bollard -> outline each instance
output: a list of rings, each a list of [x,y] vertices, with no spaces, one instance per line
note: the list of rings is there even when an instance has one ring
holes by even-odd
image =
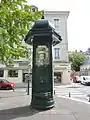
[[[90,94],[87,95],[88,99],[88,102],[90,102]]]
[[[54,91],[54,96],[55,94],[55,89]]]
[[[88,102],[90,102],[90,94],[88,94],[88,99],[89,97]]]
[[[13,93],[15,90],[15,88],[13,88]]]
[[[71,97],[71,93],[69,91],[69,97]]]
[[[29,95],[29,81],[28,79],[28,84],[27,91],[27,95]]]

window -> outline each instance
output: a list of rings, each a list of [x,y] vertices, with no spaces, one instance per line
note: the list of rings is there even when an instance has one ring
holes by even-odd
[[[8,76],[11,77],[18,77],[18,70],[9,70],[8,72]]]
[[[56,59],[60,59],[60,48],[54,48],[55,58]]]
[[[54,24],[55,28],[59,28],[59,19],[54,19]]]
[[[3,77],[4,73],[4,70],[0,70],[0,77]]]

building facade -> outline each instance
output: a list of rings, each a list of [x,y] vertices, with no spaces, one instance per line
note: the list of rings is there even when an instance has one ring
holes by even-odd
[[[68,43],[67,28],[67,20],[69,15],[69,11],[45,11],[44,14],[45,19],[48,19],[54,26],[56,31],[60,34],[62,39],[61,43],[53,47],[53,62],[54,76],[54,80],[57,82],[63,83],[65,84],[70,83],[70,76],[71,66],[68,59]]]
[[[52,23],[56,30],[61,36],[62,38],[62,42],[59,44],[53,47],[52,51],[53,53],[53,62],[54,78],[55,82],[63,83],[65,84],[70,83],[70,72],[71,68],[68,58],[68,45],[67,28],[67,20],[69,15],[69,11],[44,11],[44,15],[45,19],[47,19]],[[1,65],[0,70],[0,78],[8,79],[12,81],[17,83],[18,82],[26,82],[26,81],[28,74],[28,73],[32,73],[32,56],[30,53],[30,60],[25,59],[21,58],[19,60],[15,60],[15,64],[13,66],[9,67],[8,67]],[[30,49],[32,54],[32,46],[28,46]]]
[[[89,50],[85,52],[81,52],[85,55],[86,59],[83,65],[80,66],[80,73],[81,75],[90,76],[90,47]]]

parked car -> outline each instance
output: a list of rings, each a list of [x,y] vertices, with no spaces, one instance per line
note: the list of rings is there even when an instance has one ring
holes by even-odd
[[[1,79],[0,82],[0,89],[8,89],[6,90],[14,89],[16,85],[14,85],[16,84],[8,81],[9,80]]]
[[[72,79],[74,83],[80,83],[81,81],[80,77],[78,76],[73,76]]]
[[[79,76],[75,76],[76,78],[76,83],[80,83],[81,81],[80,77]]]
[[[81,81],[81,84],[88,85],[90,85],[90,76],[82,76],[80,77]]]

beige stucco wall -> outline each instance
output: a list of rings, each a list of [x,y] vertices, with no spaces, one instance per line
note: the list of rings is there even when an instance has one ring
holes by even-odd
[[[70,84],[71,83],[70,76],[71,68],[71,64],[70,63],[66,63],[62,62],[64,63],[57,62],[59,63],[55,63],[54,66],[54,72],[61,72],[62,73],[61,82],[63,84]]]
[[[70,84],[71,83],[70,76],[70,71],[64,70],[62,73],[62,83],[65,84]]]
[[[58,28],[55,28],[57,32],[61,35],[62,40],[61,43],[53,47],[56,48],[60,48],[60,59],[58,60],[63,61],[69,62],[68,61],[68,42],[67,27],[67,20],[69,15],[69,11],[44,11],[44,17],[50,21],[53,25],[54,27],[54,19],[59,19]],[[53,58],[54,56],[54,51],[53,53]]]

